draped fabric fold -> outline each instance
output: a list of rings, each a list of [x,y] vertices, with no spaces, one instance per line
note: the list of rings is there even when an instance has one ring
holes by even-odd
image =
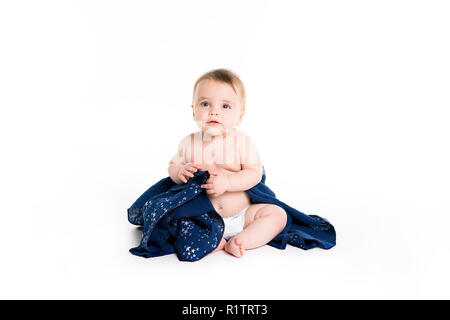
[[[221,217],[215,210],[207,196],[206,191],[200,187],[209,177],[209,171],[197,171],[187,183],[178,185],[169,177],[164,178],[153,185],[136,200],[128,210],[128,219],[130,223],[143,227],[140,244],[136,247],[129,250],[133,254],[147,258],[176,253],[180,261],[197,261],[215,249],[219,244],[224,232],[224,223]],[[278,205],[286,211],[288,219],[285,228],[267,244],[279,249],[285,249],[286,243],[306,250],[317,247],[324,249],[329,249],[336,245],[336,235],[334,227],[325,219],[316,215],[308,215],[297,210],[278,200],[275,194],[265,183],[266,176],[264,168],[261,181],[254,187],[246,191],[252,203],[268,203]]]

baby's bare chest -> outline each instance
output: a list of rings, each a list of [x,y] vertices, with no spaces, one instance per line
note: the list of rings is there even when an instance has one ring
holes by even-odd
[[[217,140],[213,142],[207,142],[192,144],[190,149],[186,150],[186,161],[189,162],[204,164],[208,169],[216,169],[222,171],[229,171],[236,172],[241,170],[241,162],[238,144],[232,142],[232,141]]]

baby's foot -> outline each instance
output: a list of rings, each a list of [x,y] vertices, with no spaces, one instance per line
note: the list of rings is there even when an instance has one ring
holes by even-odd
[[[242,257],[245,251],[244,247],[241,241],[235,237],[234,237],[226,243],[225,247],[225,251],[235,256],[236,257]]]
[[[224,238],[222,238],[218,246],[218,247],[208,254],[208,255],[221,250],[224,249],[225,246],[227,242],[226,241]]]

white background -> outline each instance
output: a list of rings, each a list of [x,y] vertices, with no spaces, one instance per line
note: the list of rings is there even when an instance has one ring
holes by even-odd
[[[0,1],[1,211],[0,236],[0,298],[51,299],[318,299],[413,299],[450,298],[449,192],[450,188],[449,114],[450,100],[450,5],[443,1],[213,1]],[[259,148],[267,173],[266,183],[282,201],[306,213],[326,217],[337,229],[337,246],[328,251],[319,249],[306,251],[290,246],[284,251],[267,246],[247,252],[241,260],[220,252],[194,263],[180,262],[174,255],[144,260],[127,252],[139,243],[140,232],[127,221],[126,209],[152,184],[167,176],[167,165],[183,136],[196,130],[190,107],[193,83],[202,73],[220,67],[232,69],[241,77],[247,89],[247,113],[239,129],[250,135]]]

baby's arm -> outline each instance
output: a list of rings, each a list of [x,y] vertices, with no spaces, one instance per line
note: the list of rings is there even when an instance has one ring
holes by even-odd
[[[208,194],[218,196],[226,192],[245,191],[252,188],[260,182],[262,177],[262,166],[259,155],[254,145],[248,136],[244,136],[245,143],[240,142],[238,146],[241,169],[239,172],[229,174],[221,173],[215,170],[209,171],[211,177],[201,187],[205,189]]]
[[[245,143],[240,145],[239,150],[241,162],[241,171],[232,174],[228,176],[228,184],[227,191],[244,191],[250,189],[256,185],[261,181],[262,175],[262,166],[260,158],[257,150],[251,139],[247,136],[245,140],[244,139]]]
[[[168,172],[171,179],[177,184],[187,183],[190,178],[194,176],[194,171],[201,170],[200,166],[190,163],[186,163],[186,155],[185,151],[186,147],[186,136],[179,144],[178,150],[176,154],[171,158],[168,168]]]
[[[242,170],[238,172],[228,175],[228,185],[227,192],[240,191],[244,191],[250,189],[256,185],[261,181],[262,175],[262,165],[254,165],[242,164]]]
[[[208,170],[210,174],[210,178],[206,182],[206,184],[202,184],[201,187],[206,189],[207,193],[214,196],[219,196],[225,192],[240,191],[244,191],[249,189],[256,185],[261,179],[262,175],[262,166],[256,165],[241,164],[243,168],[238,172],[230,174],[220,173],[216,171],[212,170],[213,171]]]

